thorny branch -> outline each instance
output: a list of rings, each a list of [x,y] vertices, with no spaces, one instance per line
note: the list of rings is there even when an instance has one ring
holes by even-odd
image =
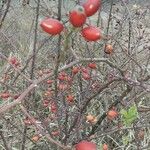
[[[123,99],[125,97],[128,95],[129,92],[130,94],[131,88],[128,87],[122,94],[119,98],[117,98],[115,102],[114,102],[109,106],[108,110],[112,108],[113,106],[117,106]],[[107,111],[104,113],[103,114],[99,119],[96,124],[92,127],[92,129],[89,134],[88,136],[91,136],[96,133],[96,132],[98,128],[102,122],[106,117],[107,115]]]

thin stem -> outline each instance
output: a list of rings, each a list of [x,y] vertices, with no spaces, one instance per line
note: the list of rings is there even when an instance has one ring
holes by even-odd
[[[37,33],[38,25],[39,11],[40,0],[38,0],[36,11],[35,27],[34,34],[34,38],[33,51],[33,55],[31,64],[30,79],[32,80],[34,77],[34,75],[35,61],[37,53],[36,51],[37,51],[36,47],[37,41]],[[27,134],[27,127],[25,124],[24,129],[22,141],[22,150],[25,150],[26,134]],[[33,93],[33,98],[34,100],[35,93]],[[31,96],[30,94],[29,98]]]
[[[110,9],[108,22],[107,26],[106,35],[108,35],[109,31],[111,18],[113,5],[113,0],[111,0],[111,5]]]
[[[57,82],[58,72],[60,61],[61,46],[61,35],[59,35],[58,42],[57,46],[58,44],[58,51],[56,60],[56,64],[54,73],[55,79],[55,84],[54,82],[55,86],[55,99],[57,99],[57,92],[58,94],[57,86]],[[61,14],[62,0],[59,0],[58,3],[58,20],[61,20]]]
[[[0,22],[0,30],[6,17],[9,10],[11,0],[8,0],[6,9],[2,18]]]
[[[40,0],[38,0],[36,12],[35,26],[34,35],[34,39],[33,50],[33,54],[31,68],[30,78],[33,79],[34,75],[35,61],[37,52],[36,54],[36,50],[37,38],[37,34],[38,24],[39,12]]]

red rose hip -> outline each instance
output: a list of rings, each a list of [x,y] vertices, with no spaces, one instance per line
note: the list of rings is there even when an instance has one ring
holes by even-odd
[[[83,4],[82,6],[84,7],[86,15],[87,15],[87,17],[94,15],[98,10],[99,9],[101,4],[101,0],[88,0],[84,3]]]
[[[92,62],[88,64],[88,67],[92,69],[96,69],[97,67],[96,63],[93,62],[92,64]]]
[[[99,28],[93,26],[89,26],[84,28],[83,28],[81,32],[82,36],[86,39],[84,40],[91,41],[96,41],[100,39],[101,37],[101,32]]]
[[[47,33],[52,35],[56,35],[61,33],[64,28],[63,24],[59,21],[55,19],[51,18],[47,18],[43,20],[42,20],[40,24],[41,28]]]
[[[80,142],[75,146],[75,150],[96,150],[97,148],[96,149],[96,144],[91,142],[86,141],[82,141]]]
[[[83,26],[83,25],[86,21],[86,16],[85,11],[83,7],[78,5],[79,6],[76,6],[71,12],[70,10],[69,16],[69,20],[71,24],[75,27],[79,27]]]

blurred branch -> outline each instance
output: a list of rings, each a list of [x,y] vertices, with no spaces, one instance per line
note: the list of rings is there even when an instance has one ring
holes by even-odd
[[[37,52],[37,39],[38,33],[37,35],[38,27],[38,22],[39,14],[40,0],[37,1],[36,13],[35,22],[34,37],[33,49],[32,54],[33,57],[32,58],[31,64],[30,77],[31,80],[34,79],[34,74],[35,64]],[[24,150],[25,149],[26,135],[27,131],[27,127],[25,125],[24,127],[24,131],[22,141],[22,146],[21,150]],[[23,5],[26,5],[27,3],[27,1],[25,0],[23,1]],[[34,100],[35,92],[31,95],[34,97],[32,97]]]
[[[130,78],[126,78],[124,77],[122,78],[121,76],[120,80],[121,79],[129,84],[129,85],[141,87],[142,88],[148,92],[150,92],[150,85],[145,84],[141,82],[134,80]]]
[[[61,35],[59,35],[58,39],[57,48],[57,52],[56,63],[54,72],[55,84],[54,82],[55,90],[55,100],[57,100],[57,92],[58,94],[57,83],[58,71],[60,63],[60,59],[61,55],[60,57],[61,51]],[[61,20],[61,14],[62,0],[59,0],[58,3],[58,20]]]
[[[0,30],[6,17],[9,10],[11,0],[7,0],[7,6],[5,11],[0,21]]]
[[[35,61],[37,53],[36,45],[37,43],[37,34],[38,24],[39,12],[40,0],[38,0],[36,11],[35,27],[34,32],[34,39],[33,50],[33,54],[31,66],[30,79],[32,80],[34,76]]]
[[[90,140],[95,139],[95,138],[100,138],[104,136],[107,136],[107,135],[114,134],[115,132],[119,132],[119,131],[131,130],[131,129],[141,129],[142,128],[143,129],[143,128],[149,128],[150,126],[149,124],[143,125],[142,126],[137,126],[137,127],[124,127],[124,128],[121,127],[119,128],[119,127],[114,127],[113,129],[110,130],[110,131],[105,131],[105,133],[101,133],[101,134],[98,133],[98,134],[97,133],[93,135],[90,137]],[[97,135],[96,135],[97,134]]]
[[[113,0],[111,0],[111,2],[109,14],[108,22],[106,31],[106,35],[108,35],[109,31],[110,24],[112,17],[112,12],[113,4]]]

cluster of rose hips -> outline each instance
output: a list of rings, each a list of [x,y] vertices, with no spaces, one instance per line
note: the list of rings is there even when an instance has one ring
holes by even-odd
[[[101,37],[101,30],[98,28],[94,26],[82,27],[86,22],[87,17],[89,17],[93,15],[97,12],[101,5],[101,0],[87,0],[86,2],[81,5],[77,5],[74,9],[70,11],[69,16],[69,21],[72,25],[72,26],[76,28],[83,27],[82,29],[81,32],[82,36],[88,41],[96,41],[100,39]],[[47,18],[43,20],[42,20],[40,24],[43,30],[51,35],[55,35],[59,34],[63,31],[64,27],[64,25],[59,21],[55,19],[51,18]]]
[[[6,101],[7,100],[10,98],[14,100],[18,98],[19,96],[19,94],[13,94],[9,92],[11,91],[6,90],[0,93],[0,97],[1,99]]]
[[[63,71],[59,73],[57,78],[59,82],[58,81],[58,86],[59,92],[65,92],[66,90],[66,101],[70,104],[72,104],[74,101],[75,97],[73,94],[69,93],[68,92],[72,85],[72,83],[74,79],[74,77],[80,73],[81,76],[83,80],[90,81],[92,80],[91,74],[89,72],[93,70],[97,69],[97,67],[96,63],[92,62],[91,62],[86,65],[88,66],[76,66],[72,67],[71,71],[72,72],[68,73],[64,71]],[[84,150],[84,148],[87,150],[86,148],[89,147],[93,148],[97,146],[94,143],[86,141],[80,141],[76,146],[76,150],[80,150],[81,147]],[[52,102],[48,100],[44,100],[44,103],[43,103],[45,107],[49,107],[50,111],[55,114],[56,113],[58,112],[57,107],[54,102]],[[106,115],[109,120],[113,120],[118,116],[118,112],[114,109],[116,108],[113,108],[109,110]],[[97,121],[97,117],[93,115],[89,114],[85,117],[87,123],[91,124],[91,125],[96,123]],[[44,95],[45,95],[45,97],[49,98],[52,96],[50,91],[47,90]],[[51,79],[49,79],[46,81],[47,85],[51,86],[52,85],[54,81]],[[104,144],[103,146],[103,150],[107,150],[108,147],[107,144]],[[58,135],[59,135],[59,131],[56,130],[56,134],[54,130],[54,133],[52,132],[55,136]]]
[[[60,92],[69,91],[66,89],[71,88],[68,86],[71,86],[73,81],[74,77],[80,73],[80,74],[82,78],[83,79],[87,81],[92,80],[92,77],[90,72],[97,69],[97,66],[95,62],[91,62],[84,66],[76,66],[72,67],[70,74],[64,71],[63,71],[59,73],[57,78],[59,82],[58,83],[58,88]],[[43,106],[47,108],[48,107],[53,114],[57,113],[57,107],[54,101],[50,100],[53,96],[53,92],[51,88],[52,85],[54,81],[52,79],[48,79],[46,82],[48,86],[47,90],[44,92],[44,96],[45,98],[43,101]],[[92,148],[97,146],[93,143],[85,141],[81,141],[83,142],[77,144],[76,146],[76,150],[80,149],[81,148],[87,148],[87,146]],[[114,119],[118,116],[118,112],[114,109],[112,109],[107,112],[107,117],[109,120],[113,120]],[[97,117],[90,114],[89,113],[86,117],[86,121],[91,124],[95,124],[97,121]],[[75,97],[73,94],[69,93],[68,93],[66,97],[66,101],[70,104],[74,102]],[[1,93],[1,98],[6,99],[10,96],[8,93]],[[41,138],[40,137],[39,135],[34,135],[32,138],[32,140],[36,142],[37,141]],[[32,125],[32,124],[31,120],[27,118],[27,119],[23,120],[26,125]],[[51,133],[53,136],[57,136],[59,135],[59,131],[57,129],[56,131],[52,131]],[[49,70],[44,70],[39,74],[46,74],[52,72]],[[104,149],[107,147],[106,143],[103,147]]]
[[[15,94],[10,93],[10,91],[6,90],[4,90],[4,91],[0,93],[0,98],[3,100],[8,100],[9,98],[16,99],[20,96],[17,94],[13,95]],[[20,67],[21,64],[17,57],[12,57],[14,56],[10,57],[8,61],[10,61],[8,62],[16,68]],[[5,83],[9,81],[8,80],[12,79],[11,78],[11,76],[9,76],[6,72],[2,78],[1,82]]]
[[[102,38],[103,38],[103,36],[101,32],[101,29],[97,27],[90,25],[84,27],[84,26],[86,23],[87,18],[93,15],[100,9],[101,5],[101,0],[87,0],[86,2],[81,5],[77,5],[75,8],[70,11],[69,16],[69,22],[72,24],[73,28],[80,28],[81,26],[81,34],[83,38],[87,41],[96,41]],[[50,18],[46,18],[42,20],[40,24],[41,28],[47,33],[51,35],[57,35],[61,33],[64,29],[64,27],[63,23],[56,19]],[[106,44],[104,50],[105,53],[107,54],[111,54],[113,50],[113,48],[111,44]]]
[[[91,81],[93,77],[92,76],[92,70],[96,70],[97,68],[97,67],[96,63],[92,62],[91,62],[86,65],[88,66],[73,66],[71,70],[68,72],[62,71],[59,73],[57,78],[58,84],[57,84],[59,92],[65,92],[66,96],[66,100],[70,105],[74,103],[75,97],[72,93],[71,90],[72,85],[74,85],[73,83],[76,76],[76,75],[80,74],[83,80],[88,81],[90,80]],[[46,90],[43,95],[43,106],[45,107],[49,107],[49,108],[52,113],[56,113],[57,112],[57,108],[53,100],[53,94],[54,94],[52,86],[53,86],[54,80],[52,79],[48,79],[46,82],[47,86]],[[95,82],[93,82],[92,87],[91,85],[92,89],[93,89],[97,88],[95,84]],[[49,70],[48,72],[43,71],[46,73],[49,73]]]

